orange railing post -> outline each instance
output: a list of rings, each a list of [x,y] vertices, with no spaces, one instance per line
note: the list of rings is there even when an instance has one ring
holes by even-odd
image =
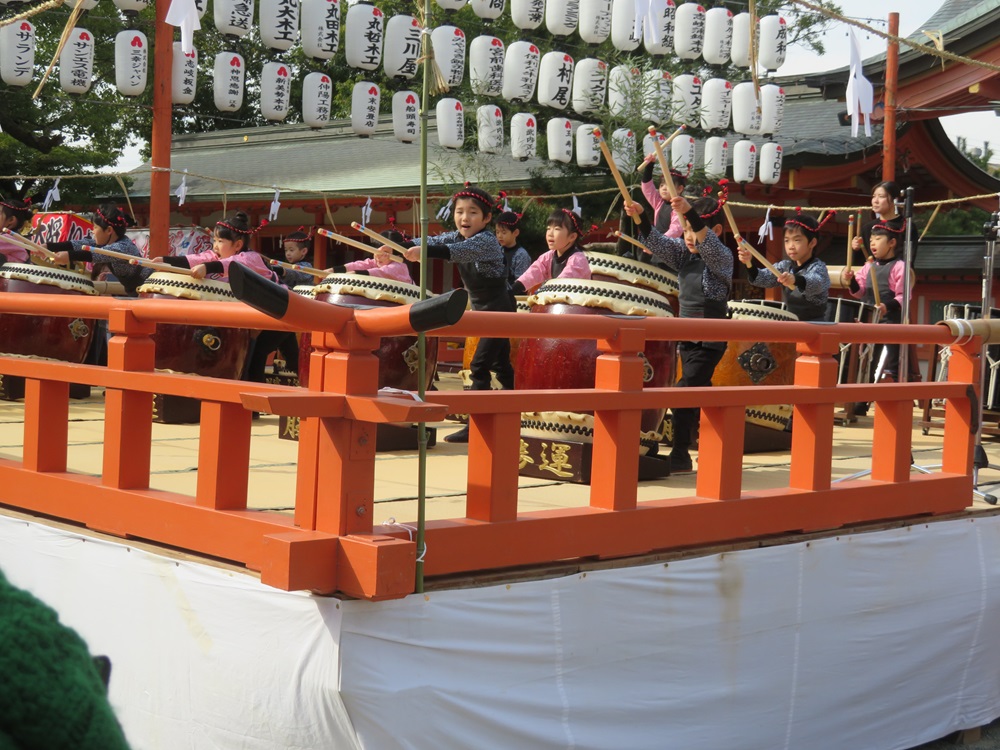
[[[24,422],[23,463],[26,469],[41,472],[65,472],[67,464],[69,404],[69,384],[65,382],[49,381],[30,378],[25,380],[25,413]]]
[[[977,338],[967,344],[952,344],[948,367],[948,381],[971,383],[975,388],[970,387],[969,400],[948,399],[945,407],[944,438],[942,449],[942,472],[967,475],[971,478],[973,466],[973,455],[977,426],[973,419],[974,409],[982,420],[982,402],[980,376],[981,339]]]
[[[203,401],[201,407],[197,488],[196,501],[198,505],[221,510],[237,510],[246,508],[249,472],[251,412],[238,404]]]
[[[696,481],[697,496],[718,500],[739,500],[742,492],[742,465],[744,449],[746,407],[742,405],[718,407],[704,404],[701,409],[698,443],[698,471]]]
[[[517,516],[518,474],[520,414],[516,413],[469,414],[468,472],[466,516],[471,519],[490,522],[513,521]]]
[[[833,441],[834,390],[837,384],[838,366],[833,356],[839,349],[838,337],[828,334],[822,334],[809,341],[798,344],[793,383],[797,387],[830,389],[830,403],[800,404],[793,407],[793,422],[791,455],[790,488],[810,491],[827,490],[831,485]]]

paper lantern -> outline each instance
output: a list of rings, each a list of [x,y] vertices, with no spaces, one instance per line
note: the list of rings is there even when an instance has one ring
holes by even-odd
[[[502,152],[504,144],[503,136],[504,132],[503,114],[500,108],[494,105],[484,105],[477,108],[477,125],[478,147],[480,152],[485,153],[498,154]]]
[[[510,0],[511,19],[516,27],[523,30],[533,30],[539,27],[545,18],[545,0]]]
[[[593,124],[586,124],[576,127],[576,133],[577,146],[576,150],[578,167],[590,167],[599,166],[601,159],[601,153],[599,139],[594,133],[597,126]]]
[[[127,16],[134,15],[148,6],[150,0],[113,0],[115,6]],[[201,14],[204,15],[204,8],[201,8]]]
[[[708,9],[705,14],[705,28],[702,55],[707,63],[715,65],[725,64],[729,61],[733,35],[732,21],[733,13],[726,8],[721,6]]]
[[[459,149],[464,143],[464,109],[460,101],[453,98],[446,97],[439,100],[436,106],[436,119],[439,144],[444,148]]]
[[[65,91],[72,94],[81,94],[86,92],[91,88],[95,45],[93,36],[88,30],[80,28],[73,28],[69,34],[68,39],[59,57],[59,75],[60,87]]]
[[[632,51],[638,48],[641,40],[635,33],[636,0],[615,0],[612,10],[611,37],[613,46],[620,51]]]
[[[249,33],[253,19],[254,11],[254,0],[213,0],[214,20],[216,27],[220,33],[229,36],[243,37]]]
[[[768,185],[773,185],[778,183],[781,177],[782,161],[782,154],[783,150],[780,144],[770,141],[763,144],[760,150],[760,183]]]
[[[642,141],[643,157],[645,158],[655,154],[654,142],[654,138],[659,141],[661,148],[667,137],[664,134],[657,132],[655,136],[648,133],[644,136]]]
[[[503,82],[505,46],[499,38],[488,35],[481,35],[473,39],[469,46],[470,85],[474,94],[493,97],[501,95]]]
[[[556,51],[545,53],[540,62],[538,86],[538,101],[540,105],[562,110],[569,104],[573,77],[574,61],[570,55]]]
[[[126,30],[118,33],[115,39],[115,74],[116,86],[120,93],[127,96],[137,96],[143,93],[147,84],[148,61],[148,40],[143,32]]]
[[[341,25],[340,0],[300,0],[300,38],[303,52],[311,58],[321,60],[333,59],[339,48],[340,30]]]
[[[511,117],[510,134],[511,151],[513,158],[522,161],[535,157],[537,152],[537,120],[535,116],[529,113],[516,113]]]
[[[717,78],[707,79],[703,84],[700,117],[701,128],[705,130],[725,130],[729,128],[732,109],[732,85],[728,80]]]
[[[760,18],[758,27],[759,31],[759,46],[758,61],[759,65],[767,70],[776,70],[784,64],[787,46],[787,25],[784,18],[776,15],[769,15]]]
[[[607,40],[611,32],[612,20],[612,0],[580,0],[579,7],[579,17],[578,32],[581,39],[587,44],[600,44]]]
[[[636,166],[636,152],[637,146],[635,132],[626,128],[620,128],[613,131],[609,145],[613,161],[620,172],[625,173],[632,172]]]
[[[760,130],[762,134],[772,135],[780,130],[783,118],[783,113],[785,102],[785,93],[782,87],[775,84],[767,84],[761,87],[761,123]]]
[[[643,118],[657,125],[661,125],[670,119],[672,103],[672,80],[670,74],[664,70],[649,70],[643,74],[643,96],[641,113]]]
[[[405,90],[394,93],[392,99],[392,112],[394,137],[401,142],[410,143],[416,140],[420,133],[419,112],[419,98],[415,91]]]
[[[358,81],[352,89],[351,120],[351,127],[353,132],[360,136],[369,136],[374,132],[378,122],[380,99],[380,87],[373,82],[369,81]]]
[[[734,181],[738,183],[745,183],[752,182],[756,173],[756,157],[757,159],[756,147],[752,141],[746,140],[742,140],[737,142],[733,148],[733,169]]]
[[[298,40],[299,20],[299,0],[259,0],[259,30],[260,38],[264,45],[272,49],[283,51],[289,50]]]
[[[208,0],[195,0],[195,5],[199,20],[203,19],[207,9]]]
[[[696,2],[686,2],[676,8],[675,16],[674,47],[677,56],[683,59],[695,59],[701,55],[703,46],[705,26],[705,9]]]
[[[519,40],[508,45],[505,55],[503,77],[502,96],[509,101],[518,102],[525,102],[531,99],[535,90],[540,60],[539,48],[529,41]]]
[[[634,109],[636,103],[641,97],[641,84],[640,70],[623,65],[619,65],[611,69],[608,76],[608,105],[610,113],[614,116],[620,116],[630,109]]]
[[[35,28],[28,20],[25,19],[0,27],[0,79],[6,85],[19,87],[27,85],[31,81],[34,63],[34,56],[36,45]]]
[[[577,64],[572,85],[572,107],[575,112],[582,115],[595,111],[602,107],[605,99],[607,84],[607,65],[603,61],[592,58],[587,58],[582,60]]]
[[[548,31],[555,36],[568,36],[576,30],[579,16],[579,0],[547,0],[545,10],[545,24]]]
[[[242,106],[243,101],[245,77],[245,64],[242,56],[233,52],[220,52],[215,57],[213,72],[213,86],[215,107],[220,111],[230,112],[239,110]]]
[[[729,144],[726,138],[716,136],[706,139],[704,150],[704,168],[706,176],[710,179],[717,180],[725,177],[729,156]]]
[[[673,78],[671,105],[672,103],[672,118],[675,123],[694,127],[700,125],[700,113],[702,97],[702,83],[700,77],[690,74],[683,74]]]
[[[546,134],[549,160],[564,163],[571,163],[573,156],[573,129],[572,122],[565,118],[553,118],[548,121],[546,127]]]
[[[456,11],[461,9],[467,4],[468,0],[435,0],[438,6],[447,11]]]
[[[733,128],[737,133],[746,134],[755,134],[760,132],[761,122],[761,114],[753,82],[743,82],[738,84],[733,88],[732,101],[732,112]]]
[[[651,17],[644,26],[643,40],[646,51],[652,55],[660,55],[673,54],[675,39],[675,20],[676,8],[674,0],[660,0],[655,6],[655,10],[651,9]]]
[[[396,15],[386,21],[383,57],[383,66],[386,77],[406,80],[413,78],[417,70],[417,61],[421,53],[421,31],[419,22],[415,17],[408,15]]]
[[[90,10],[96,7],[98,3],[98,0],[65,0],[66,7],[74,8],[78,5],[81,5],[83,10]]]
[[[321,128],[329,124],[332,100],[332,79],[324,72],[311,72],[303,78],[303,91],[302,114],[303,122],[311,128]]]
[[[281,121],[285,119],[289,110],[291,87],[291,69],[286,63],[268,62],[262,66],[260,82],[260,103],[262,116],[269,121]]]
[[[494,20],[500,17],[503,13],[506,4],[506,0],[469,0],[469,4],[472,8],[474,13],[480,18],[488,20]]]
[[[464,31],[454,25],[445,25],[435,28],[431,33],[431,38],[435,59],[449,87],[455,87],[461,84],[464,74],[466,40]]]
[[[671,144],[671,153],[670,157],[671,167],[682,174],[687,175],[691,173],[695,160],[696,149],[695,146],[695,139],[691,136],[684,134],[675,137]]]
[[[367,2],[358,2],[348,8],[346,21],[345,42],[345,55],[348,66],[364,70],[374,70],[378,68],[382,57],[384,29],[384,16],[381,10]]]
[[[173,46],[172,67],[172,91],[171,100],[173,104],[185,105],[193,102],[196,93],[198,53],[194,48],[190,53],[184,54],[180,42],[174,42]]]
[[[730,53],[730,57],[733,65],[746,68],[750,66],[751,49],[750,44],[750,31],[751,13],[739,13],[732,18],[732,41]]]

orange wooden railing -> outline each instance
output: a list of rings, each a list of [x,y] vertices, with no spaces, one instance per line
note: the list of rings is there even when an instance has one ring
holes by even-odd
[[[378,599],[398,597],[414,591],[415,543],[397,528],[373,526],[376,422],[438,421],[447,413],[470,413],[469,465],[465,516],[427,523],[425,575],[434,576],[582,558],[612,558],[796,531],[829,529],[873,520],[957,512],[971,499],[980,340],[957,344],[944,326],[827,325],[789,322],[634,319],[591,316],[471,313],[439,335],[596,338],[600,352],[595,390],[430,393],[431,404],[376,393],[378,360],[371,354],[380,336],[401,333],[400,316],[376,310],[345,314],[314,334],[309,390],[153,372],[154,346],[150,337],[157,322],[272,329],[289,327],[241,304],[0,294],[0,314],[36,314],[107,319],[112,333],[107,368],[0,356],[0,373],[27,377],[23,461],[0,460],[0,503],[125,537],[139,538],[245,564],[270,585]],[[794,386],[642,389],[642,362],[636,354],[647,339],[797,341]],[[595,422],[590,506],[531,512],[518,510],[519,414],[540,410],[594,411]],[[637,434],[643,408],[702,407],[698,474],[693,497],[637,502]],[[247,510],[251,409],[301,417],[294,516]],[[841,341],[953,344],[948,382],[836,386],[837,365],[833,357]],[[153,393],[191,397],[202,400],[197,489],[194,497],[149,489]],[[787,488],[745,493],[741,473],[746,405],[771,403],[794,405],[790,480]],[[105,387],[104,458],[99,477],[67,472],[69,382]],[[875,402],[872,472],[869,478],[831,484],[835,403]],[[910,475],[913,400],[946,400],[942,469],[928,474]]]

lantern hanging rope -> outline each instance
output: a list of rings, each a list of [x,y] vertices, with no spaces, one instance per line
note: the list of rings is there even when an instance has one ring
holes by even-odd
[[[65,0],[48,0],[48,1],[28,10],[10,17],[0,20],[0,28],[14,23],[18,21],[27,19],[36,15],[64,4]]]

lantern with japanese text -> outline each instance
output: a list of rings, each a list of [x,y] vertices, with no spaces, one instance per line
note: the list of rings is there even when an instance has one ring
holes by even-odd
[[[702,55],[707,63],[715,65],[721,65],[729,62],[733,35],[732,21],[733,13],[723,6],[708,9],[705,14],[705,28]]]
[[[198,53],[195,48],[188,54],[183,53],[181,42],[174,42],[173,46],[172,67],[172,92],[171,99],[172,103],[182,105],[192,103],[196,95]]]
[[[661,55],[672,54],[674,49],[675,20],[676,8],[674,0],[659,0],[659,2],[651,3],[651,19],[647,21],[644,27],[643,39],[644,47],[650,55]]]
[[[506,4],[506,0],[469,0],[469,4],[477,17],[487,20],[494,20],[500,17],[503,13]]]
[[[707,178],[715,180],[725,177],[729,156],[729,147],[728,140],[723,137],[713,136],[706,140],[704,148],[704,170]]]
[[[8,86],[25,86],[31,81],[34,63],[34,56],[36,45],[35,28],[28,20],[23,19],[14,23],[0,27],[0,79]]]
[[[603,61],[593,58],[585,58],[577,63],[572,86],[572,109],[579,114],[583,115],[595,111],[604,105],[607,85],[607,65]]]
[[[579,21],[578,32],[581,39],[587,44],[600,44],[607,40],[611,32],[612,16],[612,0],[580,0],[579,9]]]
[[[701,127],[705,130],[725,130],[729,128],[732,108],[732,85],[727,79],[713,78],[705,81],[702,88],[702,96],[700,114]]]
[[[498,37],[487,35],[480,35],[471,41],[469,48],[470,83],[473,93],[482,96],[498,96],[502,93],[505,45]]]
[[[701,55],[704,41],[705,21],[705,8],[696,2],[686,2],[676,8],[675,16],[674,47],[677,56],[683,59],[695,59]]]
[[[281,51],[286,51],[292,47],[298,39],[299,19],[299,0],[259,0],[259,32],[261,40],[267,47]]]
[[[290,101],[291,85],[291,71],[287,63],[267,62],[262,67],[260,82],[260,103],[262,116],[269,121],[283,121],[288,113]]]
[[[467,4],[468,0],[436,0],[437,5],[446,11],[456,11],[461,9]]]
[[[370,81],[359,81],[354,86],[352,91],[351,122],[352,131],[359,136],[368,136],[373,133],[378,123],[380,99],[380,88],[374,83]]]
[[[113,0],[115,6],[127,16],[134,15],[148,7],[149,0]],[[203,16],[205,10],[203,7],[200,11]]]
[[[615,0],[612,10],[611,35],[612,44],[618,51],[632,51],[638,48],[641,40],[636,34],[635,26],[636,6],[636,0]]]
[[[218,110],[227,112],[239,110],[242,106],[243,101],[245,77],[244,60],[242,56],[233,52],[220,52],[215,56],[213,72],[213,88],[215,105]]]
[[[345,55],[347,63],[350,67],[366,70],[376,70],[381,61],[383,47],[384,15],[380,9],[367,2],[358,2],[348,8],[346,21],[345,42]]]
[[[333,86],[331,78],[325,72],[311,72],[303,78],[303,91],[302,114],[303,122],[310,127],[315,129],[324,127],[329,123],[332,100]]]
[[[614,116],[619,116],[626,112],[639,96],[639,89],[641,85],[640,70],[626,65],[618,65],[611,69],[608,76],[608,105],[610,113]]]
[[[702,82],[698,76],[690,74],[677,75],[673,80],[671,101],[672,107],[672,118],[675,123],[690,126],[697,126],[700,122],[700,113],[702,97]]]
[[[415,17],[408,15],[398,15],[390,18],[386,21],[383,60],[385,75],[390,78],[407,79],[413,78],[416,73],[418,60],[421,50],[421,30],[419,22]]]
[[[761,87],[761,123],[760,130],[762,134],[772,135],[780,130],[782,124],[785,101],[785,93],[783,88],[776,84],[767,84]]]
[[[545,54],[541,59],[539,71],[538,90],[538,103],[543,106],[547,106],[557,109],[564,109],[569,105],[573,76],[574,61],[570,55],[556,51]]]
[[[215,26],[220,33],[227,36],[243,37],[249,33],[252,24],[254,12],[254,0],[213,0],[214,18]]]
[[[477,125],[478,147],[480,152],[485,153],[498,154],[502,152],[504,144],[504,127],[502,111],[494,105],[484,105],[477,108]]]
[[[760,150],[760,161],[759,176],[761,184],[772,185],[777,184],[780,180],[781,176],[783,147],[777,143],[769,141],[764,144]]]
[[[436,106],[436,119],[439,144],[444,148],[460,149],[464,141],[465,128],[464,123],[464,108],[460,101],[451,97],[446,97],[439,100]]]
[[[510,134],[511,151],[513,158],[522,161],[535,157],[537,152],[537,118],[531,113],[516,113],[511,117]]]
[[[691,136],[684,134],[675,137],[671,144],[671,167],[676,170],[685,175],[689,175],[694,165],[696,152],[695,143],[695,139]]]
[[[751,13],[739,13],[732,18],[732,41],[730,53],[732,64],[738,67],[748,68],[750,66],[751,50],[750,43]]]
[[[752,82],[741,82],[734,87],[732,97],[732,112],[733,128],[737,133],[746,134],[755,134],[760,132],[761,122],[761,113],[759,107],[759,102]]]
[[[148,61],[148,40],[143,32],[126,30],[118,33],[115,39],[115,74],[116,86],[120,93],[127,96],[137,96],[143,93],[147,84]]]
[[[207,6],[208,0],[195,0],[195,5],[199,20],[203,19],[204,16],[207,11]]]
[[[432,30],[431,37],[435,59],[449,87],[455,87],[461,84],[464,74],[466,39],[463,30],[453,25],[443,25]]]
[[[612,133],[611,140],[609,144],[613,160],[619,171],[625,173],[630,172],[636,167],[636,152],[637,146],[635,132],[627,128],[619,128]]]
[[[98,5],[98,0],[65,0],[65,4],[70,8],[74,8],[78,5],[82,6],[82,10],[86,11],[94,8]]]
[[[736,183],[748,183],[753,181],[756,173],[756,168],[757,150],[755,145],[752,141],[746,140],[742,140],[737,142],[733,148],[733,178]]]
[[[672,93],[672,80],[670,74],[664,70],[649,70],[643,74],[643,84],[642,117],[657,125],[665,123],[671,117]]]
[[[525,102],[530,100],[534,94],[540,61],[540,53],[538,47],[529,41],[519,40],[508,45],[505,56],[503,77],[502,96],[509,101],[518,102]]]
[[[95,45],[93,36],[88,30],[80,28],[74,28],[70,32],[66,43],[59,57],[59,75],[60,87],[65,91],[72,94],[81,94],[86,92],[91,88]]]
[[[392,112],[394,137],[401,142],[410,143],[416,140],[420,132],[419,115],[419,99],[416,92],[409,90],[394,92],[392,99]]]
[[[546,127],[546,135],[549,160],[564,163],[571,163],[573,156],[573,129],[572,122],[566,118],[553,118],[548,121]]]
[[[643,154],[644,158],[651,156],[655,153],[654,138],[660,143],[661,147],[666,140],[666,136],[658,131],[655,135],[647,133],[643,138],[642,144]]]
[[[600,139],[594,132],[598,127],[593,124],[585,124],[577,127],[576,131],[577,149],[576,147],[577,161],[577,165],[581,167],[589,167],[598,166],[601,160]]]
[[[524,30],[533,30],[539,27],[545,18],[545,0],[510,0],[510,4],[511,20],[517,28]]]
[[[580,0],[547,0],[545,10],[545,25],[550,34],[557,36],[567,36],[576,31],[578,25]]]
[[[340,29],[341,23],[340,0],[300,0],[300,35],[303,52],[310,58],[324,60],[332,59],[339,49]]]
[[[784,18],[776,15],[768,15],[759,19],[759,44],[758,61],[759,65],[767,70],[776,70],[784,64],[787,46],[787,25]]]

